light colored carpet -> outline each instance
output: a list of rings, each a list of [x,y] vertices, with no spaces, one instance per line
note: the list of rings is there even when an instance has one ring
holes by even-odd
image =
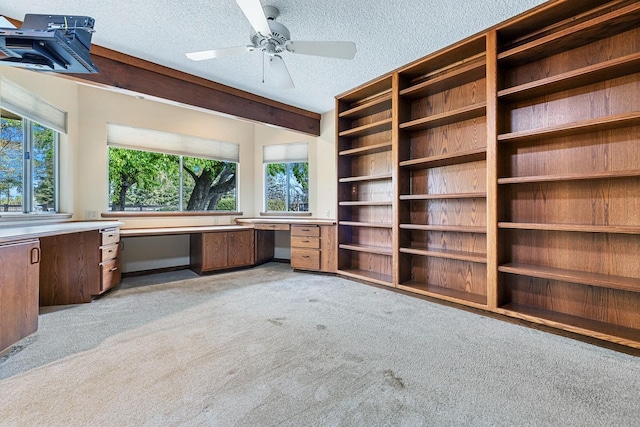
[[[640,426],[640,358],[335,277],[292,272],[287,265],[269,264],[249,270],[156,284],[128,281],[120,288],[91,304],[51,308],[41,315],[39,332],[20,342],[15,351],[0,360],[0,426],[48,425],[255,426],[515,425]]]

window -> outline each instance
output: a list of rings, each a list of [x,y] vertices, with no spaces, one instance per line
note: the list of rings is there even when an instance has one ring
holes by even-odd
[[[0,113],[0,212],[30,213],[35,212],[57,212],[57,161],[59,136],[57,132],[42,125],[19,115],[3,109]]]
[[[108,123],[109,202],[108,211],[237,211],[237,171],[238,145],[146,129],[133,128]]]
[[[296,143],[290,144],[266,145],[263,149],[263,158],[265,174],[265,212],[308,212],[309,208],[308,179],[308,150],[307,143]]]

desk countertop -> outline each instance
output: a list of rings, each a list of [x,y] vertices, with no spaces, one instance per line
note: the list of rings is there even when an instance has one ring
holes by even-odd
[[[334,225],[336,221],[331,219],[305,218],[262,217],[261,217],[259,218],[236,218],[237,225],[226,225],[192,226],[160,227],[121,229],[120,232],[121,237],[133,237],[152,236],[169,235],[192,234],[207,232],[213,232],[234,231],[252,229],[257,224],[289,224],[312,225]]]
[[[35,225],[12,227],[4,228],[0,229],[0,243],[8,243],[37,238],[65,234],[96,230],[113,227],[119,227],[125,224],[118,221],[71,221],[44,225]]]
[[[238,225],[212,225],[210,226],[188,226],[166,227],[143,228],[121,229],[119,234],[123,237],[131,237],[152,236],[167,235],[194,234],[206,232],[211,232],[232,231],[252,229],[253,227]]]
[[[307,217],[293,218],[295,217],[259,217],[255,218],[236,218],[235,221],[239,224],[270,224],[313,225],[332,225],[336,224],[336,220],[332,219],[315,218]]]

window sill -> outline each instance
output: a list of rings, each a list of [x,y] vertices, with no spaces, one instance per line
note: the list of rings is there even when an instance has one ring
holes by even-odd
[[[0,214],[0,228],[27,227],[42,225],[49,225],[67,222],[70,221],[73,215],[69,213],[8,213],[4,212]]]
[[[187,211],[183,212],[173,211],[160,212],[130,211],[120,211],[116,212],[106,212],[101,214],[101,218],[143,218],[166,217],[187,217],[202,216],[206,217],[211,216],[242,216],[244,212],[230,211]]]
[[[40,221],[51,221],[64,220],[72,218],[72,214],[68,213],[8,213],[0,213],[0,222],[7,222]]]

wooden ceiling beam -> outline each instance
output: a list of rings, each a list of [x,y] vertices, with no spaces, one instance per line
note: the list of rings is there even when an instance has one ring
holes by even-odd
[[[320,114],[284,104],[202,78],[92,44],[91,57],[100,72],[93,74],[72,74],[73,78],[128,90],[210,110],[258,122],[265,123],[316,136],[320,136]]]
[[[95,74],[61,74],[80,80],[123,89],[234,116],[240,118],[273,125],[315,136],[320,136],[320,114],[275,101],[244,91],[221,84],[96,45],[91,45],[91,58],[100,71]],[[19,21],[7,18],[18,27],[23,24]]]

